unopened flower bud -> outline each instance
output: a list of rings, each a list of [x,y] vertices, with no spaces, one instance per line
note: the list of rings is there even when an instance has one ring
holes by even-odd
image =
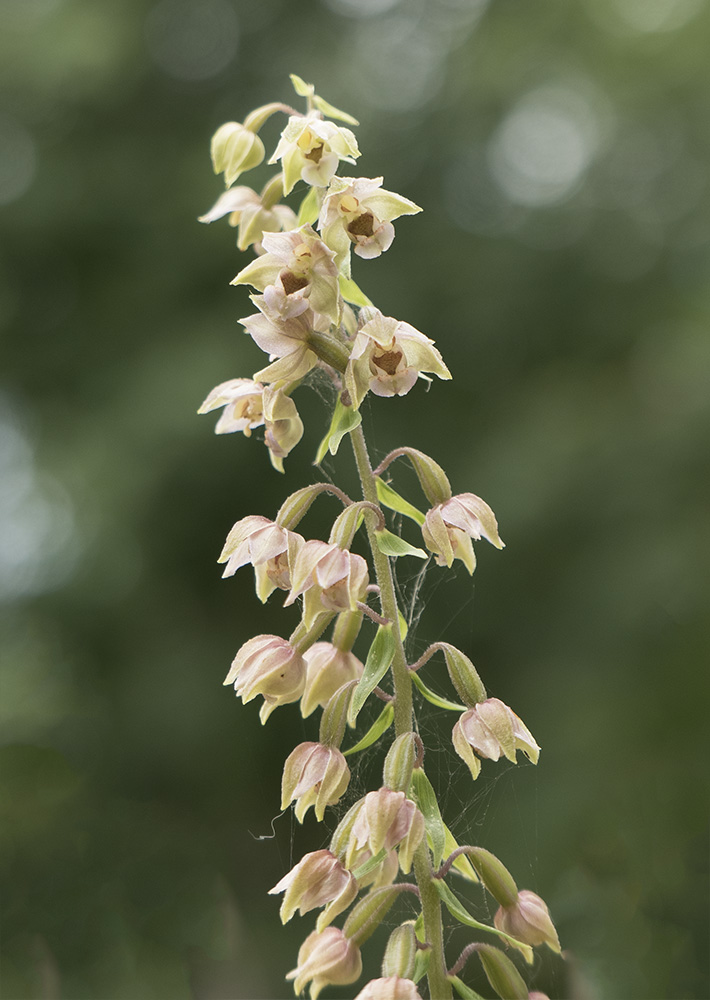
[[[319,706],[324,707],[337,690],[350,681],[360,679],[364,668],[362,663],[352,652],[345,652],[329,642],[317,642],[302,654],[307,665],[305,689],[301,702],[301,714],[305,719]]]
[[[494,854],[482,848],[476,847],[468,850],[467,855],[480,879],[486,888],[501,906],[512,906],[518,901],[518,891],[517,886],[511,874]]]
[[[357,996],[355,1000],[422,1000],[421,996],[414,981],[408,978],[393,976],[389,977],[376,979],[370,981]]]
[[[489,698],[463,714],[454,727],[452,736],[454,748],[468,766],[474,779],[479,775],[481,766],[478,757],[498,760],[502,754],[515,764],[517,750],[522,750],[533,763],[537,763],[540,750],[531,733],[517,715],[499,699]]]
[[[405,980],[410,979],[414,975],[415,963],[417,951],[417,941],[413,922],[409,921],[396,928],[391,934],[382,960],[382,972],[384,977],[401,978]]]
[[[548,996],[539,991],[531,991],[528,996],[528,1000],[549,1000]]]
[[[388,913],[396,897],[402,892],[402,883],[372,890],[362,899],[358,902],[349,915],[344,925],[344,933],[360,947],[374,932]]]
[[[225,685],[234,683],[235,691],[245,705],[259,694],[265,698],[260,713],[262,724],[277,706],[297,701],[302,694],[305,682],[305,662],[299,653],[283,638],[271,635],[259,635],[246,642],[240,649],[224,682]]]
[[[307,810],[313,805],[317,820],[322,822],[326,806],[337,803],[347,788],[350,777],[350,772],[344,756],[337,749],[318,743],[307,742],[299,745],[290,755],[285,763],[282,782],[282,793],[281,810],[285,809],[293,800],[297,801],[295,812],[298,821],[302,822]]]
[[[477,944],[476,949],[487,978],[491,986],[500,997],[506,1000],[528,1000],[528,989],[516,967],[506,955],[499,949],[493,946],[485,944]]]
[[[558,935],[550,917],[548,907],[540,897],[528,890],[520,890],[517,900],[510,905],[502,906],[497,912],[494,919],[495,925],[498,929],[523,942],[532,946],[546,944],[554,951],[559,953],[561,949]]]
[[[302,915],[312,909],[325,906],[326,910],[319,920],[318,930],[322,930],[327,923],[348,907],[357,895],[357,885],[352,875],[330,851],[320,850],[308,854],[270,890],[268,894],[285,893],[280,910],[281,923],[287,923],[297,910]]]
[[[352,679],[339,688],[332,696],[327,703],[321,717],[319,733],[319,742],[329,747],[339,748],[342,742],[347,723],[349,709],[354,689],[358,682]]]
[[[224,173],[226,187],[231,186],[240,174],[257,166],[263,161],[265,153],[264,146],[261,140],[252,130],[237,122],[228,122],[221,126],[214,134],[211,141],[211,157],[215,174]]]
[[[469,493],[454,496],[442,503],[438,504],[427,512],[422,530],[423,539],[427,547],[435,556],[438,564],[450,567],[456,557],[462,561],[471,575],[477,565],[471,539],[477,540],[484,537],[499,550],[505,547],[498,533],[497,521],[491,508],[481,498]]]
[[[409,732],[401,735],[395,739],[386,757],[383,772],[383,785],[389,789],[406,793],[411,781],[417,751],[415,733]]]
[[[451,498],[452,494],[450,483],[442,467],[426,454],[416,449],[408,447],[402,447],[395,450],[388,455],[378,467],[376,471],[378,475],[382,472],[398,457],[407,457],[410,461],[418,478],[421,488],[431,505],[442,505]]]
[[[486,700],[486,691],[482,681],[476,669],[470,659],[463,653],[455,647],[447,643],[438,643],[444,654],[448,672],[451,680],[459,696],[467,707],[472,708],[477,704]]]
[[[312,981],[310,993],[312,1000],[316,1000],[324,987],[328,985],[347,985],[358,979],[362,971],[362,962],[359,948],[338,928],[328,927],[321,932],[315,931],[308,936],[299,950],[297,968],[288,973],[286,979],[294,979],[294,990],[297,995],[301,993],[309,981]]]

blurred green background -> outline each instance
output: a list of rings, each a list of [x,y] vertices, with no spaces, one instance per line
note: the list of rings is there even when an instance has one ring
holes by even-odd
[[[208,142],[216,126],[270,100],[293,100],[287,73],[296,72],[362,121],[357,175],[378,176],[426,210],[398,223],[395,244],[377,263],[356,260],[355,276],[383,310],[435,337],[455,379],[366,407],[374,453],[406,443],[433,454],[447,468],[455,491],[475,491],[494,506],[507,547],[501,554],[480,542],[476,576],[429,568],[424,589],[425,609],[410,652],[443,637],[469,651],[492,693],[515,707],[544,748],[539,767],[488,765],[474,787],[448,745],[451,716],[425,708],[430,771],[445,789],[444,812],[460,841],[487,845],[550,904],[569,961],[537,960],[533,984],[558,1000],[646,1000],[708,997],[707,915],[708,549],[709,312],[710,12],[704,0],[306,0],[3,0],[0,4],[0,641],[2,646],[1,861],[4,885],[2,995],[7,1000],[161,1000],[288,997],[284,979],[312,917],[281,927],[269,889],[304,851],[322,846],[322,830],[278,814],[281,764],[296,742],[315,738],[317,724],[288,706],[260,728],[255,703],[243,708],[221,683],[236,649],[253,633],[292,629],[297,613],[257,604],[249,571],[222,583],[216,557],[231,523],[250,512],[272,516],[287,493],[320,477],[311,463],[329,414],[322,392],[298,391],[307,433],[280,478],[257,438],[217,437],[195,410],[213,384],[260,368],[262,356],[236,323],[250,309],[245,290],[227,286],[243,262],[228,226],[195,223],[222,190],[209,165]],[[374,764],[357,764],[345,806],[378,781]],[[307,527],[321,538],[337,508],[323,500]],[[347,448],[326,469],[353,486]],[[382,941],[366,948],[369,975],[376,975]],[[457,930],[450,945],[451,962],[469,937]],[[467,980],[490,996],[472,961]],[[404,468],[397,483],[421,502]],[[400,566],[406,592],[418,567]],[[470,904],[489,916],[474,889]]]

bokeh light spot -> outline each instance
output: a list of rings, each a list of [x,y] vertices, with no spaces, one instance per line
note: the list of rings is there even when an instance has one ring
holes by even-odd
[[[214,77],[228,66],[236,54],[239,37],[239,23],[233,7],[225,0],[161,0],[149,13],[146,23],[146,33],[149,50],[156,64],[167,74],[176,78],[191,81],[205,80]]]

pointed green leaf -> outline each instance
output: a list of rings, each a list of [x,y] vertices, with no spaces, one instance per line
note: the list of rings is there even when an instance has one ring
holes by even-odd
[[[412,793],[417,805],[424,817],[427,836],[432,851],[434,864],[437,869],[442,864],[445,848],[445,829],[435,792],[423,769],[419,767],[413,771],[411,787]]]
[[[374,306],[372,302],[359,287],[355,281],[342,274],[339,277],[340,292],[342,296],[348,303],[361,307],[369,307]]]
[[[380,503],[387,507],[412,519],[420,526],[424,524],[425,520],[425,515],[398,494],[390,485],[380,478],[378,476],[376,480],[377,493]]]
[[[400,637],[403,642],[406,637],[408,632],[408,624],[401,611],[398,608],[398,615],[399,629]]]
[[[413,981],[417,983],[427,974],[432,950],[428,949],[418,950],[415,959],[415,967],[413,977]]]
[[[295,74],[290,74],[290,79],[295,91],[299,96],[308,98],[314,94],[314,87],[312,84],[308,84],[300,77]]]
[[[452,867],[461,875],[468,880],[474,883],[478,883],[480,881],[474,869],[466,855],[459,855],[455,860]],[[460,846],[449,829],[445,824],[445,854],[448,858]]]
[[[455,976],[449,976],[448,978],[461,1000],[486,1000],[477,993]]]
[[[368,697],[384,676],[389,668],[394,656],[395,648],[395,641],[392,631],[392,623],[379,626],[368,654],[363,674],[354,692],[350,705],[348,720],[352,727],[360,711]]]
[[[364,877],[374,871],[378,866],[384,860],[388,853],[387,849],[383,847],[380,851],[353,871],[351,873],[356,880]]]
[[[414,683],[426,700],[438,707],[444,709],[460,712],[466,711],[465,706],[453,702],[436,694],[424,683],[417,672],[412,672],[411,676]]]
[[[342,121],[348,124],[355,126],[359,125],[359,121],[350,115],[338,109],[322,98],[314,94],[313,102],[318,109],[327,117]]]
[[[392,723],[394,718],[394,710],[392,702],[388,702],[378,717],[364,736],[353,746],[342,752],[344,757],[348,756],[368,748],[376,742],[379,738],[389,727]]]
[[[311,187],[301,203],[298,214],[297,223],[299,227],[307,224],[311,225],[317,220],[320,209],[318,191],[316,187]]]
[[[400,536],[388,531],[387,529],[382,529],[375,532],[377,544],[380,551],[389,556],[396,557],[407,555],[414,556],[418,558],[427,559],[428,555],[425,551],[410,544]]]
[[[433,879],[434,884],[442,900],[453,917],[463,924],[496,935],[514,947],[520,950],[528,964],[533,964],[533,951],[531,947],[492,926],[487,925],[474,919],[448,886],[443,879]]]
[[[344,435],[355,429],[361,422],[362,418],[360,413],[353,408],[344,406],[338,398],[329,429],[319,447],[314,464],[320,464],[328,451],[334,456],[337,452]]]

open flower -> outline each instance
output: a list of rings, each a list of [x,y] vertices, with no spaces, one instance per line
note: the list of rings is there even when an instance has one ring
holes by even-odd
[[[517,751],[522,750],[535,765],[539,758],[540,748],[523,722],[510,708],[497,698],[489,698],[462,714],[454,727],[452,736],[454,748],[470,769],[473,779],[477,778],[481,768],[479,757],[498,761],[502,755],[515,764]]]
[[[354,406],[358,409],[368,390],[380,396],[404,395],[409,392],[423,372],[432,372],[442,379],[450,379],[451,375],[433,341],[407,323],[384,315],[377,309],[361,310],[361,319],[364,315],[368,319],[358,332],[354,342],[345,375],[345,381]]]
[[[310,331],[330,326],[326,318],[317,316],[308,308],[297,315],[284,318],[273,312],[264,295],[252,295],[252,300],[260,311],[239,321],[259,347],[273,359],[278,359],[254,375],[255,379],[269,383],[300,380],[318,363],[317,355],[309,348],[307,341]]]
[[[391,976],[372,980],[360,992],[354,1000],[422,1000],[416,985],[412,980],[396,976]]]
[[[350,843],[346,858],[347,867],[352,868],[352,859],[358,849],[367,846],[374,856],[383,848],[389,851],[399,845],[399,865],[406,874],[411,868],[412,858],[424,835],[425,829],[423,816],[414,803],[402,792],[383,787],[366,795],[361,802],[350,835]]]
[[[307,811],[313,805],[318,822],[322,821],[326,807],[337,803],[347,788],[350,777],[350,772],[343,754],[335,748],[319,743],[301,743],[288,757],[283,771],[281,810],[285,809],[292,801],[296,801],[295,816],[301,823]]]
[[[392,220],[404,215],[416,214],[422,209],[409,200],[395,193],[382,189],[383,178],[367,178],[335,177],[331,183],[323,203],[318,223],[318,228],[325,243],[336,252],[336,261],[349,277],[350,271],[350,248],[354,247],[355,253],[362,258],[375,258],[389,248],[395,236]]]
[[[259,635],[246,642],[237,653],[224,684],[234,684],[235,691],[245,705],[259,694],[265,699],[259,717],[263,724],[277,706],[297,701],[301,697],[305,681],[305,664],[300,654],[283,638],[272,635]]]
[[[210,223],[227,215],[229,226],[238,227],[237,248],[243,251],[253,244],[260,244],[264,233],[293,228],[297,222],[296,214],[288,206],[277,204],[269,204],[271,199],[264,197],[264,192],[260,195],[247,186],[236,186],[229,189],[222,194],[207,213],[199,218],[199,222]]]
[[[303,436],[303,427],[294,402],[281,387],[264,386],[259,382],[249,379],[233,379],[220,384],[211,391],[198,410],[201,415],[221,407],[225,408],[215,427],[215,432],[219,434],[241,431],[248,437],[254,427],[265,426],[265,443],[269,449],[272,465],[283,473],[283,460]]]
[[[282,159],[284,195],[288,195],[298,180],[302,179],[311,186],[326,187],[336,172],[340,159],[353,164],[360,154],[355,136],[351,130],[322,119],[319,114],[305,117],[299,116],[290,117],[274,153],[268,163],[272,164]]]
[[[481,498],[471,493],[465,493],[452,497],[444,503],[435,506],[427,512],[422,530],[423,539],[427,547],[435,555],[437,564],[451,566],[455,558],[461,559],[471,575],[475,569],[476,561],[471,539],[479,540],[482,536],[498,549],[502,549],[504,545],[498,533],[498,525],[493,511]]]
[[[560,953],[561,949],[558,935],[550,917],[548,907],[540,897],[528,890],[520,890],[516,904],[499,908],[494,918],[495,926],[501,931],[531,946],[546,944],[555,952]]]
[[[326,907],[318,922],[318,929],[322,930],[332,919],[348,907],[357,895],[358,887],[352,875],[329,850],[320,850],[308,854],[270,890],[269,894],[284,892],[280,913],[282,923],[288,922],[297,910],[302,915],[315,908]]]
[[[328,985],[347,985],[358,979],[362,971],[362,961],[359,948],[338,928],[328,927],[321,931],[315,931],[306,938],[299,951],[297,968],[288,973],[286,979],[294,979],[294,990],[297,995],[301,993],[309,981],[312,981],[310,992],[311,1000],[316,1000],[324,987]]]
[[[300,549],[292,569],[292,587],[284,606],[294,603],[297,597],[304,593],[304,622],[309,628],[318,614],[326,610],[340,612],[348,610],[355,611],[358,603],[364,600],[369,579],[367,564],[364,558],[333,544],[311,539]]]
[[[306,684],[301,703],[301,714],[305,719],[319,706],[324,707],[332,695],[343,685],[353,680],[358,680],[362,675],[364,668],[362,662],[351,652],[342,650],[329,642],[317,642],[303,653],[307,665]]]
[[[236,522],[230,531],[218,561],[226,564],[222,578],[230,577],[240,568],[248,563],[252,564],[255,570],[257,594],[263,603],[276,588],[290,590],[290,566],[304,540],[299,534],[288,530],[263,516],[248,516]]]
[[[339,320],[339,298],[338,269],[334,261],[334,254],[322,241],[310,226],[304,226],[299,229],[283,233],[264,233],[262,243],[265,253],[246,266],[232,281],[232,285],[249,284],[264,294],[270,313],[285,319],[299,315],[310,306],[314,312],[326,315],[333,324]]]

